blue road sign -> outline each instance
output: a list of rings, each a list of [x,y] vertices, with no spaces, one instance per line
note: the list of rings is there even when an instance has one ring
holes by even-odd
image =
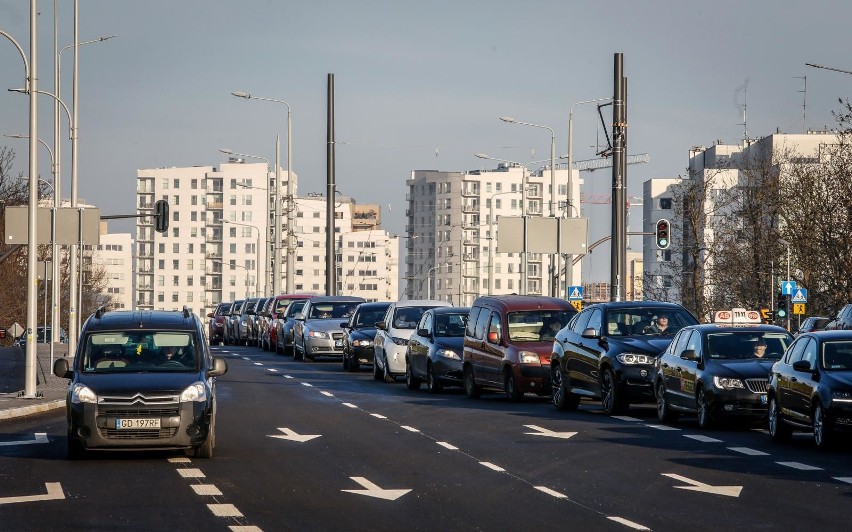
[[[803,288],[796,288],[792,294],[791,303],[807,303],[807,289]]]
[[[792,295],[796,289],[796,282],[789,280],[785,280],[781,282],[781,290],[783,295]]]
[[[568,292],[568,300],[583,300],[583,286],[570,286]]]

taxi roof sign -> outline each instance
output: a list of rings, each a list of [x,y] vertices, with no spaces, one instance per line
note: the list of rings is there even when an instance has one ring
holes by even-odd
[[[750,324],[761,324],[762,322],[761,317],[759,312],[755,310],[747,310],[743,308],[734,308],[730,310],[723,310],[715,312],[713,322],[717,324],[745,325]]]

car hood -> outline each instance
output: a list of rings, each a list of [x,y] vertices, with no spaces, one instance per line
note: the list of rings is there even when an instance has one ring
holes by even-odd
[[[312,319],[305,322],[305,326],[309,329],[315,331],[323,331],[327,332],[332,331],[342,331],[341,326],[340,328],[341,318],[333,319]]]
[[[649,354],[656,356],[666,349],[672,341],[673,337],[640,336],[634,337],[622,337],[618,338],[608,337],[608,343],[616,345],[624,345],[625,351]]]
[[[829,376],[833,380],[845,387],[852,388],[852,371],[827,371],[822,374]]]
[[[181,372],[159,373],[152,372],[136,373],[131,372],[125,373],[99,374],[78,374],[76,382],[86,385],[96,394],[100,396],[107,395],[131,395],[135,393],[180,393],[191,384],[203,379],[199,372]]]
[[[463,348],[464,341],[464,337],[439,337],[435,339],[435,346],[440,349],[451,350],[461,352]]]
[[[365,327],[363,328],[351,329],[349,334],[352,339],[365,340],[374,340],[376,333],[377,328],[373,327]]]
[[[773,364],[778,360],[736,360],[718,361],[707,362],[707,368],[715,368],[717,375],[727,377],[738,377],[744,379],[762,378],[763,379],[768,378],[769,373]]]

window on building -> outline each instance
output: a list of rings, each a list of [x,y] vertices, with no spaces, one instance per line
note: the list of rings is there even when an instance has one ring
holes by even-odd
[[[672,198],[660,198],[660,209],[663,210],[668,210],[672,209]]]
[[[158,243],[158,252],[161,253],[165,253],[165,245],[164,243],[160,243],[159,245]]]
[[[229,244],[229,251],[231,254],[235,254],[236,253],[237,245],[236,243],[233,243]]]
[[[670,262],[671,260],[671,251],[672,250],[669,249],[665,250],[656,250],[657,256],[657,261],[660,262]]]
[[[158,261],[158,265],[160,270],[164,270],[165,268],[165,260],[162,259]]]
[[[172,263],[172,269],[176,270],[179,269],[179,260],[173,260]]]
[[[168,189],[169,187],[169,182],[168,178],[162,178],[161,183],[161,188],[164,189]]]

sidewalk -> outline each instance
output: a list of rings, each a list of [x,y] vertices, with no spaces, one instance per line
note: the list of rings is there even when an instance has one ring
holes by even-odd
[[[24,398],[26,362],[24,349],[16,347],[0,348],[0,425],[3,420],[22,417],[65,407],[65,400],[69,380],[56,377],[52,373],[49,344],[37,344],[38,350],[36,372],[36,398]],[[67,344],[56,344],[54,351],[54,360],[67,354]]]

